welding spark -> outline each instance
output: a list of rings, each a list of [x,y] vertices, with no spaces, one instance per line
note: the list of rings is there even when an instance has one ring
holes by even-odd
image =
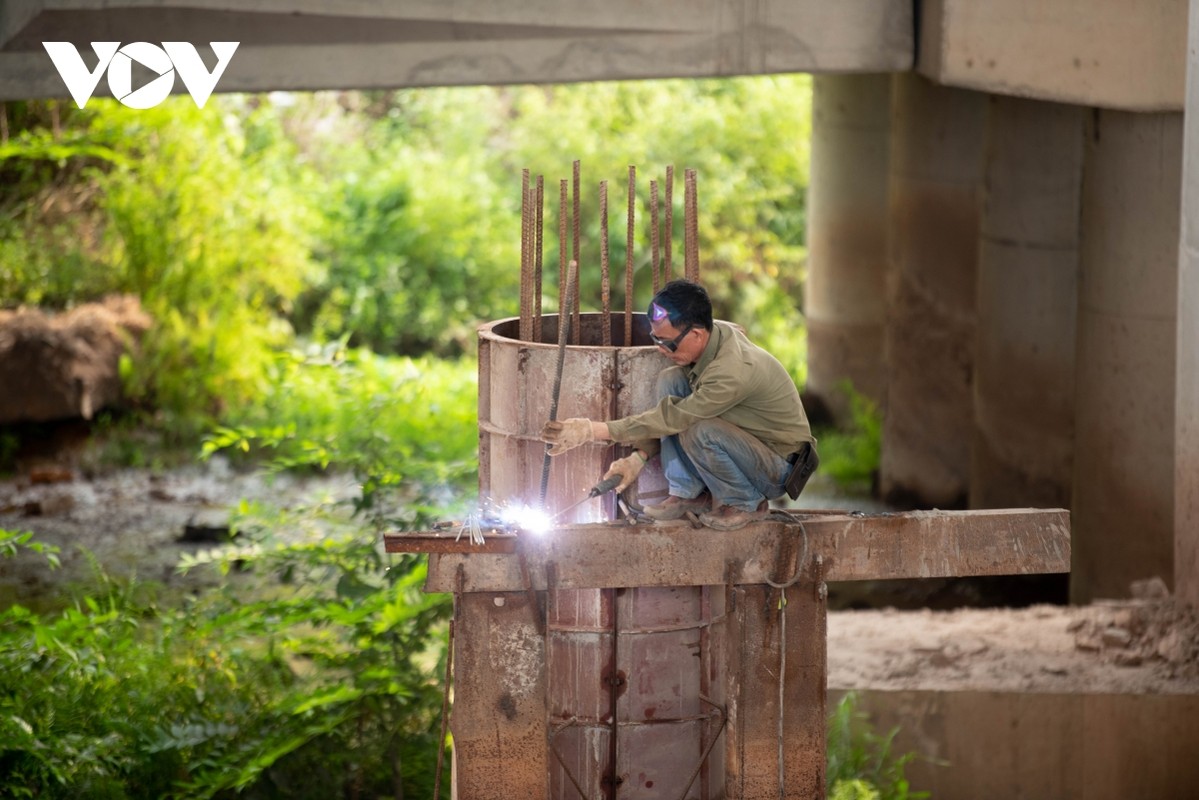
[[[542,509],[522,504],[505,507],[501,513],[501,518],[506,524],[534,534],[541,535],[549,531],[552,526],[552,517]]]

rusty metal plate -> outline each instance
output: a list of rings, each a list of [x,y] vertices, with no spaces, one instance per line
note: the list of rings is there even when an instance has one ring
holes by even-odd
[[[516,552],[517,536],[509,533],[484,534],[482,545],[473,543],[466,533],[459,538],[456,534],[432,532],[404,532],[400,533],[384,533],[384,550],[389,553],[482,554],[510,554]]]
[[[732,583],[751,584],[785,580],[778,565],[780,554],[806,539],[808,559],[822,556],[829,581],[1070,572],[1070,512],[1060,509],[1005,509],[978,511],[924,511],[875,515],[810,515],[797,522],[770,521],[753,523],[737,531],[719,532],[682,523],[661,523],[632,526],[614,523],[563,525],[539,537],[520,536],[534,588],[546,588],[546,564],[557,564],[557,588],[602,588],[624,586],[678,586]],[[511,591],[524,588],[517,560],[506,556],[481,554],[466,560],[459,554],[430,555],[427,591],[452,592],[457,564],[465,564],[465,591]]]

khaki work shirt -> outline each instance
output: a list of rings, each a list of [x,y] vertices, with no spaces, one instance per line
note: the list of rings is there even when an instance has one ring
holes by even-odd
[[[751,342],[730,323],[716,321],[709,340],[698,362],[685,368],[692,393],[686,397],[665,397],[652,409],[608,423],[609,433],[615,441],[625,443],[653,440],[685,430],[700,420],[720,418],[753,435],[784,458],[797,451],[804,442],[815,443],[797,388],[786,370],[774,356]],[[658,450],[653,445],[650,455]]]

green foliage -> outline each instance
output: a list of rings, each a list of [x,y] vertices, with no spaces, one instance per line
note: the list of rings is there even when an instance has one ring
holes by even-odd
[[[866,715],[856,710],[857,697],[854,692],[848,692],[841,698],[829,719],[827,735],[827,765],[826,780],[830,800],[913,800],[930,797],[927,792],[912,791],[904,773],[907,765],[918,757],[914,752],[896,756],[892,751],[892,743],[899,729],[893,729],[883,735],[876,734],[866,723]]]
[[[186,98],[172,98],[156,108],[133,112],[112,100],[95,99],[60,132],[34,126],[20,132],[0,150],[0,168],[16,181],[0,193],[0,296],[5,304],[30,303],[62,308],[114,292],[135,293],[157,323],[125,375],[128,394],[144,406],[195,419],[193,430],[227,406],[247,401],[260,382],[271,348],[287,341],[290,334],[280,317],[312,272],[312,232],[320,222],[305,191],[316,180],[294,163],[294,150],[274,118],[250,101],[218,97],[202,111]]]
[[[495,174],[494,155],[480,145],[498,118],[483,114],[490,90],[459,90],[456,96],[439,89],[400,93],[388,103],[387,116],[359,132],[359,146],[342,150],[330,168],[330,194],[338,201],[328,206],[328,234],[317,250],[326,274],[307,291],[293,317],[298,329],[324,340],[346,338],[352,346],[365,346],[381,353],[460,353],[474,348],[474,322],[508,314],[519,289],[519,216],[506,201],[511,177]]]
[[[628,164],[639,166],[636,309],[649,300],[648,183],[675,165],[673,274],[683,271],[683,168],[698,169],[701,264],[721,317],[737,320],[803,381],[802,297],[810,92],[807,76],[765,76],[730,80],[600,83],[550,87],[454,88],[365,93],[215,97],[201,110],[184,96],[143,111],[98,98],[79,111],[54,102],[19,105],[10,139],[0,150],[0,292],[3,302],[65,307],[113,292],[135,293],[157,325],[124,373],[128,393],[141,409],[162,411],[166,428],[190,434],[253,401],[273,364],[273,352],[291,344],[293,329],[320,342],[343,341],[384,353],[465,353],[474,347],[474,323],[518,312],[520,170],[545,175],[545,298],[550,311],[557,295],[557,179],[569,177],[572,160],[582,159],[583,299],[588,311],[599,305],[599,180],[608,180],[613,308],[623,308],[624,190]]]
[[[234,551],[197,555],[187,567],[218,563],[228,579],[234,559],[243,578],[176,608],[159,607],[140,586],[106,583],[98,595],[84,597],[59,614],[40,616],[18,605],[0,612],[0,771],[7,796],[53,798],[324,798],[336,796],[429,796],[439,742],[441,636],[450,605],[445,599],[420,593],[424,569],[412,556],[390,561],[379,550],[376,535],[351,533],[278,541],[268,531]],[[244,582],[247,568],[263,576],[257,583]],[[286,522],[277,516],[272,531]]]
[[[352,472],[360,481],[359,509],[380,524],[390,524],[397,497],[409,505],[413,494],[428,491],[430,487],[464,487],[477,481],[477,371],[473,361],[379,357],[365,349],[345,349],[335,342],[325,348],[280,355],[273,364],[270,383],[261,401],[211,434],[202,446],[205,457],[219,451],[246,453],[258,460],[267,459],[273,469],[327,469],[332,467]]]
[[[845,486],[868,490],[879,468],[881,457],[882,417],[876,402],[856,391],[847,381],[841,387],[850,400],[851,423],[846,430],[822,430],[818,432],[821,458],[821,471],[832,476],[835,481]]]
[[[34,541],[32,532],[24,531],[12,531],[0,528],[0,559],[13,557],[23,550],[44,556],[50,568],[57,568],[61,565],[58,556],[60,549],[54,546]]]
[[[143,357],[136,362],[127,385],[133,395],[165,409],[218,414],[224,406],[241,404],[252,397],[268,364],[271,347],[286,343],[288,331],[276,322],[313,272],[310,231],[317,220],[304,194],[306,173],[293,164],[294,151],[270,116],[232,98],[204,111],[179,98],[133,116],[116,104],[101,105],[91,126],[102,137],[126,141],[137,166],[112,169],[99,184],[105,196],[107,259],[117,290],[137,294],[155,319],[158,327]],[[222,105],[228,113],[211,113]]]
[[[773,351],[795,376],[804,377],[804,337],[795,334],[804,327],[801,318],[810,126],[810,77],[777,75],[727,80],[667,80],[503,89],[511,105],[512,163],[546,175],[551,220],[546,222],[547,232],[557,232],[557,180],[569,177],[573,159],[582,160],[581,294],[585,310],[598,307],[600,294],[598,182],[608,180],[610,260],[615,274],[623,276],[626,253],[627,166],[638,166],[637,240],[635,247],[637,286],[634,308],[644,310],[652,293],[649,238],[649,181],[658,181],[660,202],[665,200],[665,168],[675,166],[672,276],[683,277],[684,168],[697,169],[698,222],[701,278],[712,294],[717,315],[744,324],[751,337]],[[613,280],[613,308],[624,308],[623,280]],[[519,190],[509,194],[519,204]]]

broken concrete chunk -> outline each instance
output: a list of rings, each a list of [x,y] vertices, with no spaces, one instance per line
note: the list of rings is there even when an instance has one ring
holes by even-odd
[[[1116,648],[1126,648],[1132,643],[1132,634],[1126,629],[1114,626],[1108,626],[1102,633],[1102,643],[1105,647]]]

